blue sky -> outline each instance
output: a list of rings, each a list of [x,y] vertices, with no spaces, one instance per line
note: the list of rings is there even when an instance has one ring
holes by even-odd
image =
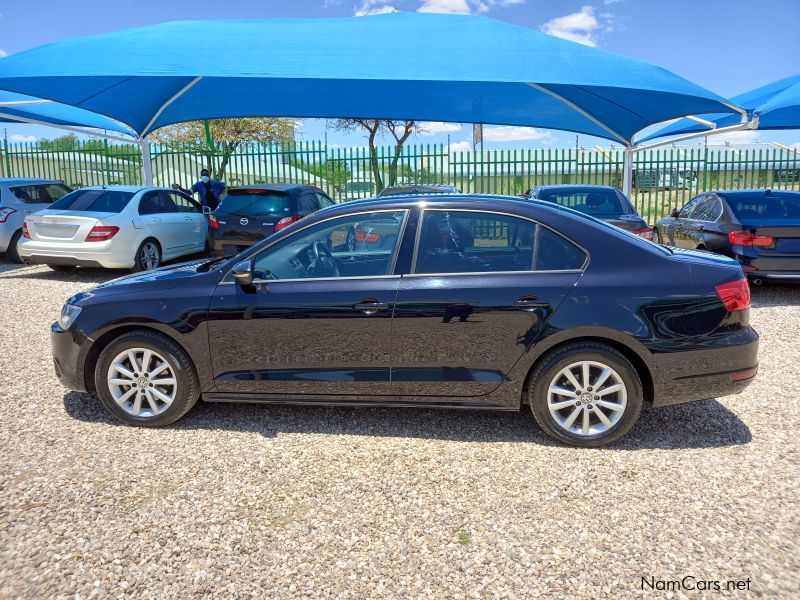
[[[421,10],[483,14],[657,64],[727,97],[800,72],[800,0],[668,0],[383,0],[132,0],[127,2],[42,0],[27,2],[0,0],[0,56],[56,40],[171,20],[188,19],[348,16],[355,14],[395,10],[410,11]],[[486,129],[486,149],[575,146],[575,136],[567,133],[521,128]],[[465,147],[471,136],[471,126],[430,124],[425,134],[411,140],[418,143],[445,143],[449,140],[456,147]],[[771,140],[791,145],[800,142],[800,131],[784,132],[742,132],[729,138],[736,142]],[[6,126],[10,141],[61,135],[57,130],[33,126]],[[325,121],[305,120],[299,130],[301,139],[322,139],[326,132]],[[363,145],[363,137],[356,134],[344,134],[328,129],[328,144],[343,146]],[[609,143],[583,135],[579,139],[580,146]]]

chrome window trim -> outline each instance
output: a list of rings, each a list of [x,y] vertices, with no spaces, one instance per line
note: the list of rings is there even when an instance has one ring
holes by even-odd
[[[404,213],[403,219],[400,225],[397,241],[390,261],[389,274],[372,276],[337,277],[329,278],[308,278],[261,280],[254,280],[254,282],[273,283],[278,282],[317,281],[351,279],[378,278],[393,277],[401,243],[404,236],[410,213],[410,208],[390,209],[369,210],[332,216],[322,220],[304,226],[285,238],[270,243],[253,255],[244,260],[251,260],[254,267],[258,256],[276,244],[296,236],[306,229],[337,219],[379,213],[395,213],[400,212]],[[224,274],[219,284],[233,284],[233,281],[226,281],[238,262],[236,262],[230,270]]]
[[[503,211],[483,210],[472,208],[455,208],[451,209],[422,207],[420,210],[414,250],[412,258],[411,271],[405,276],[432,276],[485,275],[527,274],[548,273],[567,273],[584,272],[588,265],[590,258],[587,249],[570,238],[550,227],[529,217]],[[416,273],[419,243],[424,222],[425,211],[450,212],[475,212],[487,214],[492,214],[526,220],[534,224],[536,228],[534,236],[533,257],[534,265],[537,257],[540,227],[545,228],[576,246],[584,253],[585,259],[580,269],[558,270],[537,270],[533,269],[522,271],[492,271],[465,273]]]
[[[259,279],[254,279],[252,284],[265,284],[298,283],[328,281],[357,280],[392,279],[398,279],[403,276],[393,274],[391,275],[367,276],[328,277],[318,278],[279,279],[271,279],[267,280]],[[235,281],[222,281],[218,285],[236,285]]]

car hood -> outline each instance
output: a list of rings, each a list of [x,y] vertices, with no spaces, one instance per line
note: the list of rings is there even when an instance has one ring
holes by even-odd
[[[101,284],[78,294],[70,299],[71,302],[76,302],[82,299],[94,296],[103,296],[109,294],[115,295],[146,291],[171,289],[186,283],[189,278],[209,276],[209,272],[198,272],[197,268],[209,259],[202,259],[164,267],[151,271],[124,276]]]

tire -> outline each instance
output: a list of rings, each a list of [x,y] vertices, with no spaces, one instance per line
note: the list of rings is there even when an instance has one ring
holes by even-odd
[[[199,385],[191,359],[179,345],[168,337],[157,332],[145,330],[136,330],[124,334],[112,341],[101,353],[95,366],[94,378],[96,390],[103,405],[115,418],[127,424],[140,426],[157,427],[170,424],[184,416],[196,403],[199,397]],[[131,363],[128,352],[133,354],[137,367],[142,367],[146,359],[149,363],[149,371],[131,369]],[[131,381],[125,385],[114,385],[114,381]],[[133,371],[134,378],[124,375],[122,371]],[[162,397],[171,398],[169,403],[163,402]],[[114,368],[113,363],[121,365],[124,369]],[[174,380],[174,384],[157,384]],[[147,351],[151,353],[150,358],[146,358]]]
[[[134,263],[133,272],[138,272],[157,269],[161,264],[162,255],[160,243],[153,238],[147,238],[139,246],[134,257]],[[155,262],[154,266],[147,266],[154,264],[148,260],[146,256],[150,256]],[[155,253],[153,258],[153,253]]]
[[[578,447],[597,447],[613,443],[626,434],[640,417],[643,401],[643,389],[638,373],[629,360],[616,350],[602,343],[588,342],[577,342],[557,349],[548,354],[533,371],[528,382],[529,403],[536,421],[547,435],[561,442]],[[550,392],[551,385],[560,389],[574,392],[575,388],[562,373],[573,364],[571,371],[581,388],[586,387],[582,375],[584,362],[589,364],[589,382],[597,382],[604,368],[610,367],[611,371],[598,390],[580,389],[582,395],[560,394]],[[620,384],[624,386],[617,391],[602,392]],[[583,420],[588,412],[588,434]],[[598,391],[603,395],[599,399],[604,405],[597,405]],[[598,411],[605,416],[606,422],[601,421]],[[610,404],[623,409],[607,408]],[[554,406],[551,412],[551,402]]]
[[[10,262],[20,264],[22,261],[18,253],[17,246],[22,234],[21,229],[13,234],[10,240],[6,253],[7,258]]]
[[[78,268],[74,265],[46,264],[49,268],[56,272],[70,272]]]

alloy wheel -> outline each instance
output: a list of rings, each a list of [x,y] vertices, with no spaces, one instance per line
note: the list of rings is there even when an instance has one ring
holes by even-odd
[[[159,265],[160,260],[158,247],[153,241],[148,241],[142,245],[140,253],[140,262],[144,270],[151,270],[156,269]]]
[[[571,364],[560,370],[552,380],[548,389],[547,403],[550,414],[560,427],[573,435],[592,436],[604,433],[614,426],[624,414],[627,402],[627,389],[621,376],[611,367],[596,361],[580,361]]]
[[[138,417],[153,417],[160,414],[170,406],[175,399],[178,389],[174,371],[164,357],[152,350],[144,348],[130,348],[118,354],[108,368],[107,377],[108,388],[114,400],[128,414]]]

